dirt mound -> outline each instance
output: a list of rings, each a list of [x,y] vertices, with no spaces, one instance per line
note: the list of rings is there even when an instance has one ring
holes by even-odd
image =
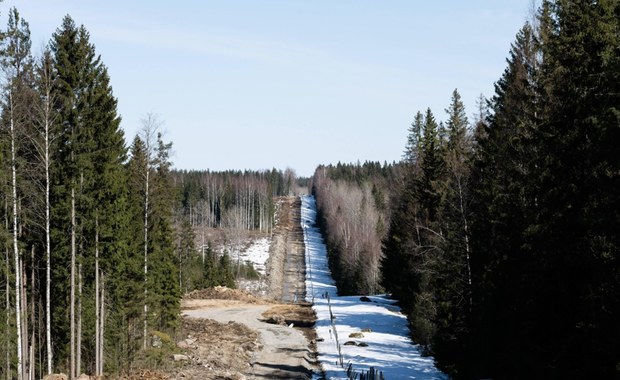
[[[314,329],[314,325],[316,320],[316,315],[310,303],[304,303],[280,305],[275,305],[263,313],[262,316],[267,323],[272,323],[289,325],[293,323],[293,327],[299,328],[310,342],[314,341],[316,338],[316,333]]]
[[[208,319],[184,318],[182,329],[183,333],[179,342],[191,342],[183,351],[190,360],[184,361],[168,374],[171,378],[196,379],[228,379],[243,378],[241,374],[248,372],[253,359],[253,352],[260,349],[258,333],[242,324],[234,322],[224,324]]]
[[[256,297],[246,291],[237,289],[232,289],[221,286],[216,287],[196,290],[186,294],[183,298],[185,300],[214,299],[221,300],[229,300],[242,301],[251,304],[264,304],[265,300]]]
[[[165,373],[172,379],[229,379],[233,380],[248,379],[310,379],[313,371],[318,370],[314,344],[316,336],[313,326],[316,318],[310,305],[300,301],[305,298],[305,265],[303,243],[303,233],[300,222],[300,201],[292,196],[278,199],[277,223],[271,245],[266,280],[269,286],[269,300],[255,296],[243,290],[220,287],[197,290],[185,295],[181,302],[183,313],[183,333],[176,337],[176,353],[186,355],[170,365]],[[277,301],[291,302],[285,305],[276,304]],[[271,318],[276,324],[264,323]]]
[[[138,370],[129,375],[116,378],[118,380],[167,380],[171,378],[162,372],[145,369],[141,369],[143,370]]]

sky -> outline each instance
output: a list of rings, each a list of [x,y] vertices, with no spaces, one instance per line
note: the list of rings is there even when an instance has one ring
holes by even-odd
[[[15,6],[30,25],[34,55],[40,53],[67,14],[90,32],[91,40],[108,69],[128,145],[133,139],[147,114],[154,113],[162,123],[165,139],[173,142],[173,165],[178,169],[209,170],[293,168],[299,176],[311,176],[317,165],[341,162],[396,161],[400,159],[406,142],[407,130],[416,112],[431,108],[437,120],[444,120],[453,89],[457,88],[462,96],[469,117],[473,118],[480,95],[493,96],[493,83],[502,75],[511,42],[529,14],[532,0],[456,0],[434,1],[400,0],[181,0],[177,1],[79,0],[5,0],[0,6],[0,22],[6,26],[8,9]]]

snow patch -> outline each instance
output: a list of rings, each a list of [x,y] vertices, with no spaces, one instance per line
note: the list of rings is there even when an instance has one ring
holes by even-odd
[[[251,262],[254,268],[263,276],[265,275],[266,267],[266,262],[269,257],[270,239],[266,238],[262,238],[253,242],[245,251],[240,254],[240,260],[243,262]]]

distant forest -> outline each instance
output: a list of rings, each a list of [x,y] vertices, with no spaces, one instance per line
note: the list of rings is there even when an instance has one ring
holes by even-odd
[[[347,294],[387,291],[399,301],[408,314],[414,340],[436,359],[438,367],[456,379],[523,379],[620,378],[620,103],[620,1],[569,1],[544,1],[534,16],[519,30],[510,48],[506,69],[495,85],[495,94],[488,100],[481,97],[473,121],[468,119],[458,90],[453,92],[442,123],[429,109],[414,115],[402,161],[395,164],[371,163],[318,167],[312,181],[328,246],[332,269],[337,275],[340,291]]]

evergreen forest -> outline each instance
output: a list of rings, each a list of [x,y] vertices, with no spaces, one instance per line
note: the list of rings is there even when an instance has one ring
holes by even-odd
[[[488,99],[481,96],[472,121],[468,119],[459,91],[454,89],[441,122],[430,109],[416,113],[409,130],[402,161],[393,165],[370,163],[321,167],[314,173],[313,184],[333,270],[344,285],[338,288],[348,294],[389,291],[408,313],[413,341],[420,343],[442,371],[457,379],[551,379],[620,378],[620,154],[620,1],[571,1],[544,1],[534,15],[517,33],[506,60],[506,68],[495,84],[495,94]]]

